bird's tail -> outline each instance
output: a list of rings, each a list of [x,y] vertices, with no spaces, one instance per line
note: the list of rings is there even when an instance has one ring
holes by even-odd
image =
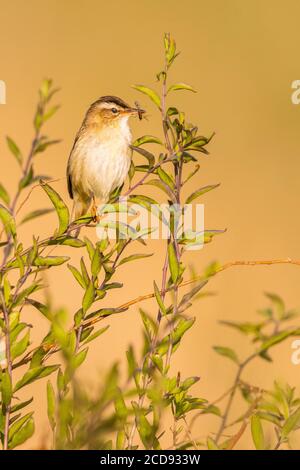
[[[86,214],[89,208],[91,201],[89,200],[83,200],[78,198],[74,199],[74,201],[71,215],[71,219],[73,222],[81,217]],[[73,233],[73,235],[76,239],[79,235],[81,227],[78,227]]]

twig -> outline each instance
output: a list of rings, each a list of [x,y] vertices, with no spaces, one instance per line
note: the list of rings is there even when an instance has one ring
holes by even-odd
[[[300,260],[294,260],[290,258],[285,259],[269,260],[245,261],[237,261],[229,262],[219,267],[213,275],[218,274],[218,273],[235,266],[259,266],[263,265],[284,264],[291,264],[300,266]],[[147,300],[155,297],[155,293],[147,293],[149,294],[142,295],[127,302],[116,308],[121,309],[127,309],[132,306],[145,300]],[[194,283],[200,281],[208,279],[213,276],[205,277],[200,275],[179,283],[178,287],[185,287]],[[165,290],[168,292],[173,288],[169,288]],[[163,293],[161,290],[161,294]]]
[[[226,447],[226,450],[232,450],[235,446],[244,433],[248,425],[248,419],[252,414],[255,409],[256,409],[259,402],[261,398],[260,394],[254,401],[249,408],[245,414],[244,419],[242,425],[238,431],[229,441]]]
[[[186,428],[186,433],[191,443],[192,442],[193,444],[195,449],[199,449],[199,448],[196,441],[195,440],[192,435],[188,424],[185,416],[184,415],[183,420],[184,421]]]
[[[236,374],[233,386],[223,415],[219,429],[216,436],[216,442],[218,445],[218,442],[223,432],[226,427],[229,414],[236,392],[240,383],[240,378],[243,371],[246,366],[247,365],[256,357],[258,353],[256,352],[252,354],[245,360],[239,365],[238,370]]]
[[[159,168],[164,164],[167,163],[174,161],[176,155],[174,152],[171,156],[163,160],[155,165],[150,169],[149,169],[143,177],[136,183],[131,187],[124,193],[123,197],[125,197],[132,193],[136,188],[144,184],[145,180]]]
[[[233,386],[232,386],[219,397],[207,405],[207,409],[208,408],[215,405],[220,402],[230,394],[233,388]],[[189,427],[191,429],[195,423],[198,418],[202,415],[205,414],[205,410],[202,410],[193,416],[190,422]]]
[[[167,64],[165,59],[165,69],[162,92],[162,105],[161,112],[163,124],[163,128],[167,150],[168,150],[169,157],[156,165],[150,170],[146,174],[138,183],[128,190],[125,196],[134,190],[137,186],[142,185],[148,176],[156,170],[156,168],[160,167],[163,162],[173,161],[176,155],[174,153],[170,144],[166,120],[166,100],[167,90],[166,86]],[[151,353],[156,347],[162,315],[159,308],[157,319],[156,331],[153,336],[149,350],[144,359],[142,370],[146,370],[143,377],[142,390],[139,396],[138,407],[142,407],[146,396],[145,392],[151,381],[151,377],[148,372],[148,369],[151,365]],[[162,300],[164,300],[166,293],[166,289],[168,266],[169,262],[168,257],[168,250],[167,250],[163,269],[161,291]],[[137,418],[135,418],[129,433],[128,444],[128,448],[132,449],[133,441],[137,427]],[[172,327],[171,325],[170,336],[170,343],[169,348],[172,352]],[[170,355],[169,350],[166,357],[166,366]]]
[[[24,199],[21,203],[16,211],[15,215],[18,215],[21,210],[30,197],[33,191],[37,188],[41,187],[45,184],[55,183],[62,180],[66,179],[66,177],[62,178],[48,180],[44,183],[39,183],[31,187],[30,191],[28,193]]]
[[[242,261],[230,262],[225,264],[217,269],[215,274],[224,271],[224,270],[234,266],[258,266],[262,265],[283,264],[287,264],[300,265],[300,261],[288,258],[286,259],[277,260],[255,261]],[[117,307],[116,306],[116,310],[120,310],[124,311],[127,310],[134,305],[149,299],[153,299],[156,295],[152,292],[145,295],[140,296],[129,301]],[[206,278],[203,276],[197,276],[190,279],[182,282],[177,286],[180,288],[192,284],[201,280],[209,279],[210,277]],[[83,321],[80,326],[86,327],[94,325],[99,322],[105,319],[107,317],[103,317],[99,316],[101,317],[97,317]],[[29,354],[24,363],[23,359],[14,365],[18,367],[21,365],[25,364],[31,360],[32,354],[39,348],[34,348]],[[161,294],[169,292],[171,288],[164,290],[166,291],[161,290]],[[56,345],[54,345],[50,348],[56,348]],[[80,327],[74,327],[76,330]],[[28,249],[27,252],[31,249]],[[57,352],[58,350],[53,351]]]

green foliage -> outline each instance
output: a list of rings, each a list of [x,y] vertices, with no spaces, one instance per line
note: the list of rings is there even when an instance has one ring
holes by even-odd
[[[200,381],[198,376],[184,378],[172,371],[173,356],[184,343],[196,319],[187,312],[200,297],[209,279],[221,269],[219,263],[212,263],[201,276],[196,275],[191,290],[181,292],[185,270],[184,255],[189,248],[211,242],[222,230],[193,231],[181,233],[180,217],[184,200],[188,204],[217,188],[219,184],[207,185],[183,197],[186,185],[199,171],[201,158],[208,155],[207,149],[212,137],[204,137],[181,109],[168,105],[167,99],[176,97],[175,91],[196,91],[182,81],[169,85],[169,71],[178,55],[175,40],[167,33],[164,38],[164,68],[156,75],[160,92],[141,84],[133,86],[153,103],[161,116],[161,136],[145,135],[136,139],[132,146],[133,159],[129,173],[130,186],[126,194],[130,203],[150,209],[153,204],[166,203],[170,217],[170,234],[166,242],[162,281],[160,285],[154,279],[152,296],[156,303],[154,315],[140,308],[143,344],[140,352],[130,345],[126,354],[128,369],[126,379],[118,364],[112,364],[97,393],[91,393],[89,384],[83,384],[78,373],[88,360],[88,350],[108,332],[109,323],[102,327],[97,325],[112,315],[124,314],[135,301],[117,307],[110,304],[110,291],[124,287],[119,281],[129,261],[144,260],[151,255],[140,250],[147,244],[143,237],[150,232],[118,222],[101,226],[116,228],[118,235],[116,241],[104,238],[96,243],[85,237],[81,240],[74,232],[93,222],[90,214],[72,223],[67,205],[46,175],[36,175],[34,159],[60,140],[48,138],[44,133],[44,126],[60,108],[51,102],[57,91],[49,79],[44,80],[39,91],[39,99],[34,118],[34,137],[27,157],[12,138],[7,137],[8,150],[19,164],[20,178],[14,195],[9,194],[0,182],[0,222],[2,227],[0,245],[3,258],[0,267],[0,388],[1,396],[0,419],[0,439],[4,449],[13,449],[25,443],[34,434],[34,402],[30,392],[32,384],[47,377],[47,411],[54,449],[138,449],[158,450],[162,448],[161,437],[169,431],[164,428],[165,415],[171,415],[172,424],[170,441],[175,449],[206,447],[213,450],[234,448],[240,434],[228,430],[228,415],[238,389],[249,408],[232,425],[247,426],[250,420],[254,446],[258,449],[270,448],[264,428],[268,425],[273,426],[277,449],[282,444],[290,444],[290,438],[300,427],[300,401],[293,388],[275,383],[273,391],[269,392],[248,384],[242,379],[246,366],[253,360],[271,360],[272,348],[289,338],[300,334],[300,328],[286,326],[288,321],[297,317],[297,312],[287,311],[281,298],[274,294],[266,294],[273,307],[260,311],[260,321],[242,323],[223,321],[226,326],[233,328],[249,339],[253,348],[251,355],[243,359],[229,346],[215,346],[214,351],[231,361],[231,366],[236,368],[236,378],[229,392],[229,400],[223,412],[215,403],[193,394],[191,389]],[[42,272],[49,269],[63,269],[67,267],[81,293],[81,300],[75,309],[71,326],[69,313],[64,309],[54,309],[48,294],[44,303],[34,297],[43,288]],[[20,237],[19,225],[39,218],[55,210],[59,224],[46,239],[34,235],[31,245],[25,249]],[[192,437],[192,424],[203,414],[212,414],[220,421],[219,430],[202,443]],[[26,310],[33,307],[48,325],[47,334],[33,347],[30,342],[32,326],[27,323]],[[46,195],[50,206],[24,213],[19,223],[18,213],[28,200],[36,182]],[[118,188],[111,196],[111,203],[102,212],[123,212],[129,209],[118,203],[122,188]],[[146,185],[158,189],[159,201],[138,191]],[[64,252],[66,246],[71,254],[74,248],[79,249],[82,256],[78,262]],[[156,214],[166,224],[165,215],[158,209]],[[26,196],[20,208],[20,196],[26,192]],[[129,213],[134,216],[137,212],[130,207]],[[135,181],[138,173],[143,173],[142,178]]]

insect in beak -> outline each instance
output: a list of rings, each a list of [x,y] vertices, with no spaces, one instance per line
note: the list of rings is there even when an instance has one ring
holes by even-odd
[[[140,107],[138,102],[136,100],[135,104],[137,112],[139,119],[140,120],[142,120],[143,116],[144,113],[145,115],[146,111],[141,108]]]
[[[141,121],[143,117],[143,115],[147,112],[141,108],[137,102],[135,102],[135,109],[134,107],[126,108],[123,112],[123,114],[136,115],[138,116]]]

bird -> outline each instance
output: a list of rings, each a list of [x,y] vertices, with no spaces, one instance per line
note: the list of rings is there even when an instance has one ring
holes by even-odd
[[[72,219],[76,220],[84,216],[88,211],[92,203],[92,214],[94,221],[98,221],[96,198],[103,204],[108,203],[111,192],[123,185],[127,176],[131,162],[131,154],[130,147],[132,140],[132,136],[128,121],[130,117],[137,116],[141,119],[145,111],[139,107],[138,103],[135,103],[136,107],[132,107],[120,98],[113,96],[103,96],[91,104],[87,111],[81,126],[76,136],[67,164],[67,177],[68,191],[73,203]]]

